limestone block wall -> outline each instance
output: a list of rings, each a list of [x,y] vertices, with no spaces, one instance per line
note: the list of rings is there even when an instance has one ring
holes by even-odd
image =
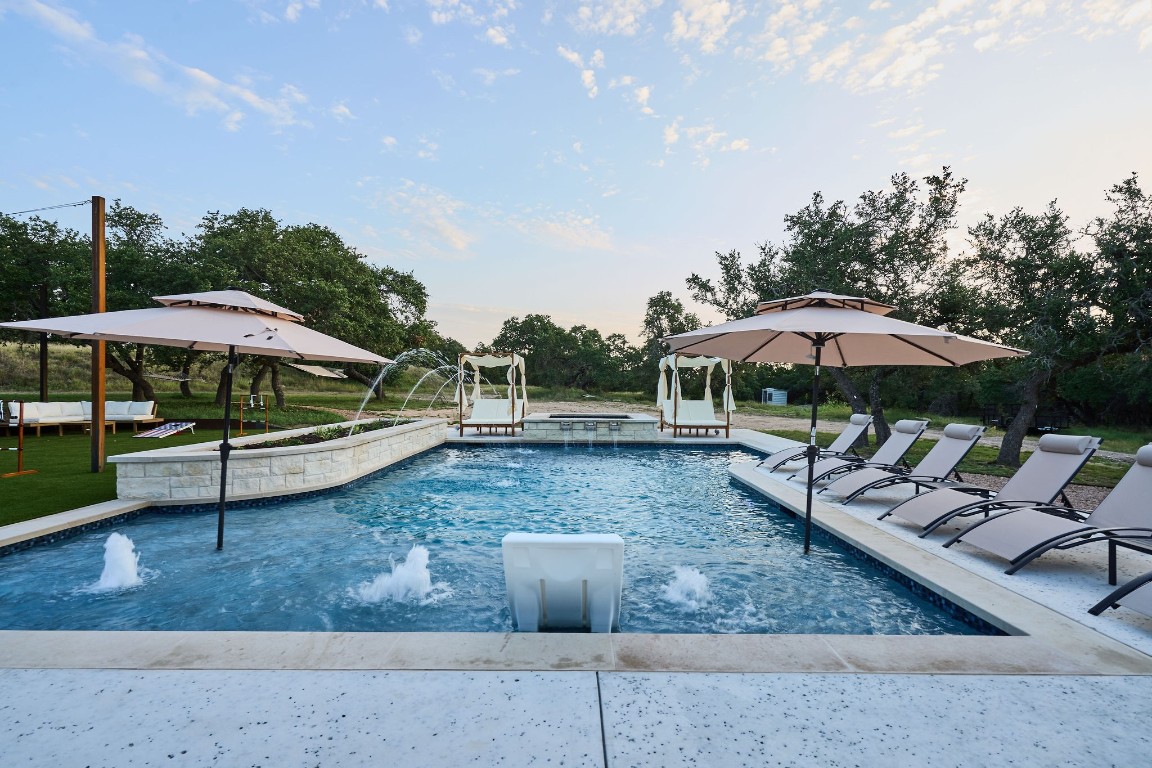
[[[418,422],[372,431],[313,445],[233,450],[229,456],[227,497],[230,501],[305,492],[338,486],[443,443],[446,432],[446,420],[426,419]],[[108,461],[116,466],[118,497],[124,499],[147,499],[158,505],[213,502],[218,499],[220,482],[219,441],[108,457]],[[260,434],[230,440],[234,446],[266,441],[271,436]],[[279,438],[310,432],[311,428],[274,433]],[[338,426],[350,427],[353,421]]]
[[[523,436],[525,441],[572,442],[618,442],[655,442],[658,438],[658,419],[642,414],[630,414],[628,419],[609,420],[605,419],[551,419],[548,414],[533,414],[525,418]],[[564,429],[565,424],[570,425],[570,429]],[[588,429],[589,424],[593,425],[595,429]],[[617,425],[619,429],[612,429],[613,424]]]

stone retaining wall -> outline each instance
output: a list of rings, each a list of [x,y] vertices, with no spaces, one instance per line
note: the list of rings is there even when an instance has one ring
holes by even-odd
[[[551,418],[550,413],[528,415],[523,422],[523,439],[527,441],[570,442],[595,442],[602,443],[625,442],[655,442],[659,440],[658,419],[647,415],[636,413],[627,414],[627,418],[609,419],[582,414],[573,414],[574,418],[568,419]]]
[[[312,445],[236,450],[231,451],[228,464],[228,500],[239,500],[306,492],[338,486],[445,442],[446,420],[426,419],[417,422],[364,433]],[[108,457],[108,461],[116,465],[118,498],[147,499],[158,505],[213,502],[218,499],[220,483],[219,441]],[[235,446],[307,433],[314,428],[307,428],[264,435],[251,435],[229,441]],[[346,422],[337,426],[348,428],[355,422]]]

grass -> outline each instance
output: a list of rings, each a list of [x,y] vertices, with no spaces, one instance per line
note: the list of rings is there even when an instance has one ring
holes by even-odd
[[[0,525],[6,525],[114,499],[116,483],[115,467],[109,463],[101,473],[91,473],[91,436],[77,432],[60,435],[46,433],[40,438],[25,436],[23,462],[25,470],[37,470],[35,474],[0,479],[0,489],[6,502],[0,510]],[[203,442],[213,438],[201,432],[195,435],[183,432],[160,439],[134,438],[131,431],[106,435],[106,455],[110,456],[150,449]],[[11,450],[0,453],[0,474],[16,470],[17,454]],[[0,438],[0,447],[16,447],[17,437]]]

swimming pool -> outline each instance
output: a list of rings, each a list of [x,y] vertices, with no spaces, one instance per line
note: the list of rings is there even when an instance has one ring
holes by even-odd
[[[0,558],[0,629],[332,631],[510,631],[499,540],[509,531],[619,533],[625,540],[625,584],[620,625],[623,632],[674,633],[959,634],[976,632],[844,550],[823,541],[808,558],[799,554],[799,527],[766,499],[728,481],[728,462],[754,456],[739,449],[466,446],[437,448],[353,486],[312,498],[231,510],[227,548],[214,550],[215,511],[149,512],[129,522]],[[131,538],[139,554],[140,585],[99,590],[105,543],[112,531]]]

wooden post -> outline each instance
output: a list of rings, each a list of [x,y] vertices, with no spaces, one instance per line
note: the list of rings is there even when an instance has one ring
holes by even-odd
[[[91,374],[91,472],[96,473],[103,472],[105,464],[105,402],[106,398],[105,367],[106,342],[95,339],[92,343]],[[92,224],[92,313],[106,312],[105,235],[105,198],[93,195],[91,202]]]

